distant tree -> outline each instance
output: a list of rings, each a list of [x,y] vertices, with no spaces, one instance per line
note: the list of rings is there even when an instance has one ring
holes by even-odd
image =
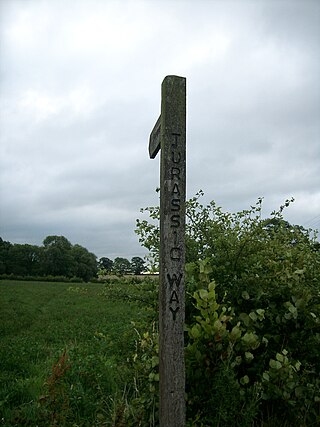
[[[61,276],[71,277],[73,274],[73,259],[71,253],[72,244],[63,236],[53,236],[48,236],[44,239],[43,243],[44,247],[43,255],[43,270],[46,275]]]
[[[75,276],[87,281],[96,276],[98,269],[96,256],[85,248],[77,244],[73,246],[64,236],[57,236],[53,235],[45,238],[41,247],[27,244],[13,244],[4,241],[0,237],[0,274],[11,274],[22,276],[45,276],[49,275],[70,277]]]
[[[117,274],[124,275],[122,274],[127,274],[131,272],[131,265],[129,260],[125,258],[124,258],[119,257],[115,258],[113,265],[113,271]]]
[[[88,251],[88,250],[80,245],[76,244],[71,248],[70,253],[72,260],[72,275],[80,278],[84,280],[84,281],[88,281],[92,278],[96,276],[98,271],[97,266],[96,256]]]
[[[65,237],[63,236],[51,235],[49,236],[48,236],[44,239],[43,244],[45,247],[46,248],[53,247],[57,247],[63,250],[67,250],[71,249],[72,245],[69,240]]]
[[[7,274],[9,273],[8,268],[9,252],[12,245],[10,242],[4,241],[0,236],[0,274]]]
[[[37,275],[39,274],[41,267],[40,261],[41,257],[41,249],[37,246],[25,244],[15,244],[10,246],[8,251],[7,258],[6,269],[8,274],[12,274],[24,276]]]
[[[133,257],[131,260],[131,270],[133,274],[138,275],[139,275],[146,270],[145,266],[145,262],[142,258],[138,257]]]
[[[99,269],[103,269],[108,273],[112,271],[113,267],[113,261],[106,257],[101,257],[99,260],[98,265]]]

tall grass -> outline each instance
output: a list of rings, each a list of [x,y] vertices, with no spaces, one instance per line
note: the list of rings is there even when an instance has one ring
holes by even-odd
[[[109,300],[103,296],[103,288],[101,284],[78,284],[0,281],[0,298],[1,302],[0,321],[0,424],[7,427],[28,425],[33,426],[92,426],[107,425],[111,418],[112,402],[113,397],[122,390],[130,373],[124,361],[133,351],[135,338],[131,322],[138,322],[147,315],[135,302]]]

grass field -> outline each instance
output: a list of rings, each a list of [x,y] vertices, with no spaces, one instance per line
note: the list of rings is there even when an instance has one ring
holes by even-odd
[[[103,294],[104,286],[100,284],[79,284],[0,281],[0,426],[88,426],[111,425],[114,396],[122,392],[130,374],[126,360],[133,354],[136,336],[131,322],[142,322],[146,317],[145,309],[139,307],[138,303],[109,299]]]

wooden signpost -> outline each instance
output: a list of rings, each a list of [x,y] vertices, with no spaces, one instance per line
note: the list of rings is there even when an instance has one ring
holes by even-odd
[[[161,149],[160,180],[160,285],[159,308],[159,331],[160,335],[159,350],[160,362],[159,366],[160,388],[160,427],[185,427],[185,379],[184,346],[185,298],[184,270],[185,264],[185,210],[186,188],[186,79],[178,76],[166,76],[162,83],[161,114],[150,135],[149,150],[150,158],[154,158]]]

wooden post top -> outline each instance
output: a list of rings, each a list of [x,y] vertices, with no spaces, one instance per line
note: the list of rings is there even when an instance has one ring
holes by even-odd
[[[162,119],[160,115],[154,126],[150,135],[149,142],[149,155],[150,159],[154,159],[157,155],[161,147],[161,125]],[[177,84],[181,86],[181,90],[185,92],[186,82],[186,78],[178,76],[173,75],[169,75],[164,78],[162,85],[162,91],[166,93],[166,90],[170,90],[170,86],[177,85]]]

